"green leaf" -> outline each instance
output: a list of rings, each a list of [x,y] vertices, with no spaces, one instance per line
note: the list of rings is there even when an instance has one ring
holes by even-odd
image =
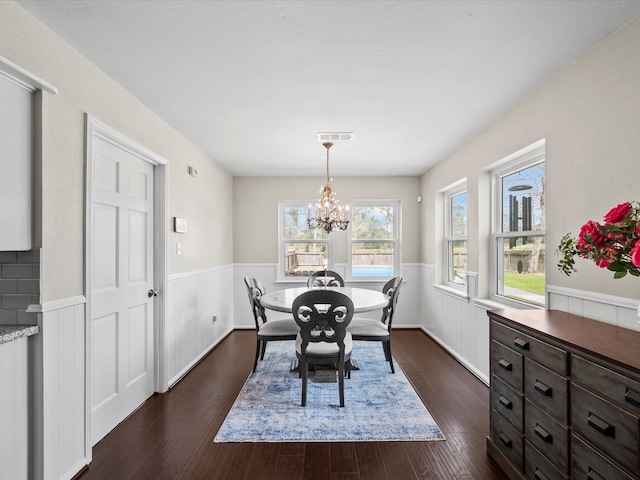
[[[626,276],[627,272],[628,271],[624,270],[622,271],[616,271],[614,274],[614,279],[617,279],[622,278]]]
[[[627,270],[624,265],[618,262],[612,262],[607,268],[612,271],[619,273],[620,272],[624,272],[625,275]],[[616,277],[614,278],[618,278],[620,277]]]

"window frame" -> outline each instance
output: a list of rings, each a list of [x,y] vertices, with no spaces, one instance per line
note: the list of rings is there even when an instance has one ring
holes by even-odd
[[[347,268],[345,280],[353,282],[385,282],[394,277],[402,275],[402,204],[401,200],[355,200],[349,202],[349,220],[347,250]],[[354,243],[394,243],[394,273],[390,276],[376,276],[372,275],[354,276],[352,274],[353,262],[352,255]],[[353,223],[353,214],[358,207],[393,207],[394,211],[393,228],[393,239],[363,240],[357,240],[353,239],[352,231]]]
[[[453,282],[449,277],[452,270],[453,246],[454,242],[461,241],[467,242],[467,252],[468,250],[468,222],[465,226],[466,236],[453,236],[452,231],[453,230],[451,200],[455,197],[464,193],[467,193],[466,205],[468,213],[468,191],[466,178],[454,186],[443,192],[444,212],[444,227],[443,246],[444,250],[443,265],[443,285],[460,290],[466,293],[468,286],[468,277],[465,273],[464,283],[461,284]]]
[[[278,202],[278,260],[276,281],[280,283],[298,283],[302,282],[306,283],[308,276],[287,276],[285,273],[285,246],[287,243],[310,244],[325,243],[327,255],[327,269],[334,270],[332,239],[332,235],[327,235],[327,239],[305,239],[291,240],[286,238],[286,209],[291,207],[308,209],[309,204],[314,204],[315,200],[282,200]]]
[[[504,256],[503,241],[510,238],[530,237],[537,236],[543,238],[543,243],[546,239],[546,229],[509,232],[502,232],[503,218],[502,178],[522,170],[544,163],[546,177],[546,161],[545,140],[543,139],[507,157],[490,171],[491,177],[491,188],[492,192],[491,205],[492,214],[491,243],[490,299],[512,308],[537,308],[542,309],[546,308],[546,273],[545,277],[545,292],[542,304],[517,299],[500,292],[500,285],[504,288]]]

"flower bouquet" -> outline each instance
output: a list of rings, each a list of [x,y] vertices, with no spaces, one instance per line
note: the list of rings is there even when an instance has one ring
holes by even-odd
[[[614,279],[622,278],[628,273],[634,276],[640,276],[640,207],[638,202],[625,202],[611,209],[604,217],[604,225],[590,220],[582,226],[577,239],[569,233],[563,237],[557,250],[561,257],[557,266],[564,274],[569,275],[576,270],[574,257],[577,256],[594,261],[601,268],[606,268],[614,272]]]

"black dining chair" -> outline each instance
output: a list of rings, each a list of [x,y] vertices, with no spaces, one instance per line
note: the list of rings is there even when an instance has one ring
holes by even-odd
[[[383,287],[382,292],[389,297],[389,304],[383,308],[382,316],[380,320],[364,318],[353,318],[347,330],[352,334],[353,341],[381,341],[386,361],[390,363],[391,372],[395,373],[394,365],[391,352],[391,328],[394,315],[403,278],[399,276],[391,279]]]
[[[260,298],[267,292],[261,282],[255,278],[251,277],[245,277],[244,280],[249,298],[254,318],[256,330],[256,348],[253,372],[255,372],[257,367],[258,359],[263,360],[266,348],[266,344],[270,341],[296,340],[299,330],[298,326],[294,320],[289,316],[285,318],[271,319],[268,321],[265,308],[260,304]]]
[[[352,347],[352,340],[351,335],[346,329],[353,317],[354,307],[350,298],[342,293],[331,290],[318,289],[305,292],[300,295],[294,300],[292,308],[293,316],[300,330],[296,340],[296,352],[299,364],[300,375],[302,379],[302,396],[301,405],[306,407],[308,368],[308,364],[334,365],[338,373],[340,407],[344,407],[344,382],[345,372],[350,378],[350,362]]]
[[[321,287],[325,286],[334,287],[344,287],[345,283],[343,277],[335,271],[329,270],[322,270],[314,272],[308,279],[307,284],[308,287]]]

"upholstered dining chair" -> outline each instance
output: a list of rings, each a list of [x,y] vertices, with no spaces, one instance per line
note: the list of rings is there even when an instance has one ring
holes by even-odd
[[[390,363],[391,372],[395,373],[394,365],[391,352],[391,329],[393,318],[396,308],[400,289],[402,284],[403,278],[399,276],[391,279],[383,287],[382,292],[389,297],[389,304],[383,308],[382,316],[380,320],[357,317],[353,318],[347,330],[352,334],[353,341],[381,341],[386,361]]]
[[[265,309],[260,302],[260,298],[267,292],[261,282],[255,278],[251,277],[245,277],[244,280],[249,298],[254,318],[256,329],[256,348],[253,372],[255,372],[257,367],[258,359],[262,360],[266,349],[266,345],[269,341],[290,340],[296,340],[299,330],[295,321],[289,315],[285,318],[272,319],[268,320]]]
[[[352,301],[349,297],[339,292],[331,290],[318,289],[305,292],[298,296],[294,301],[292,307],[293,317],[300,330],[296,340],[296,351],[302,383],[302,394],[301,405],[306,407],[308,364],[335,365],[338,373],[340,407],[344,407],[344,382],[345,372],[350,378],[350,363],[352,347],[351,334],[345,331],[353,316],[354,308]]]
[[[329,270],[322,270],[314,272],[308,279],[307,284],[308,287],[320,287],[324,286],[337,287],[344,287],[345,283],[343,277],[335,271]]]

